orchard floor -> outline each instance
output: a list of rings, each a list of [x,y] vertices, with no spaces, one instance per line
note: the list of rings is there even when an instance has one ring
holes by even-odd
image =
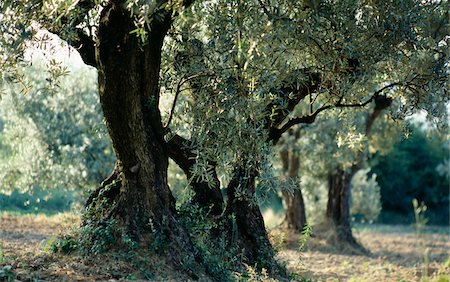
[[[425,234],[417,235],[414,228],[409,226],[379,225],[372,225],[352,229],[357,240],[371,253],[367,255],[356,255],[349,252],[338,251],[335,247],[326,244],[326,239],[313,238],[309,240],[303,248],[304,252],[298,252],[300,235],[283,233],[280,238],[280,231],[276,230],[272,232],[273,240],[276,245],[276,239],[281,241],[280,246],[279,258],[283,261],[289,270],[313,281],[419,281],[427,279],[431,281],[450,281],[450,239],[449,228],[437,227],[425,227]]]
[[[309,239],[304,252],[299,252],[298,242],[301,235],[283,233],[279,230],[271,230],[271,237],[275,247],[279,249],[279,259],[286,264],[288,270],[300,277],[315,281],[420,281],[425,274],[434,281],[449,281],[450,271],[450,245],[449,230],[442,227],[425,227],[425,231],[419,237],[415,232],[414,228],[409,226],[366,225],[355,228],[355,237],[372,253],[368,255],[353,255],[340,252],[330,246],[326,245],[325,240],[317,237]],[[0,281],[6,277],[15,277],[16,281],[119,281],[134,280],[141,275],[142,271],[120,259],[112,257],[87,260],[79,257],[49,254],[47,242],[57,235],[76,227],[79,221],[77,216],[70,214],[52,216],[34,215],[21,216],[8,214],[0,214]],[[172,269],[168,269],[164,261],[154,258],[151,262],[152,270],[148,277],[153,280],[168,281],[187,281],[187,277]]]

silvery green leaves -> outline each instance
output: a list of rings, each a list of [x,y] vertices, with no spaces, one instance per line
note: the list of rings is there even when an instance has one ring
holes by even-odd
[[[23,55],[27,46],[27,42],[33,35],[35,31],[31,26],[31,19],[24,19],[21,15],[26,11],[33,8],[33,3],[23,3],[15,1],[1,1],[0,6],[0,67],[2,71],[0,74],[0,95],[4,94],[9,84],[20,83],[24,85],[23,80],[23,74],[17,69],[17,65],[23,66],[27,64],[23,57]]]
[[[2,146],[0,182],[2,183],[2,191],[8,191],[17,188],[23,191],[28,191],[35,187],[46,188],[91,188],[96,186],[98,180],[105,177],[113,165],[113,152],[102,119],[95,86],[96,75],[90,70],[83,69],[64,76],[59,81],[58,92],[48,88],[47,74],[41,61],[34,61],[33,67],[24,69],[25,78],[30,86],[28,94],[20,93],[21,86],[9,87],[0,107],[0,119],[3,125],[0,133]]]
[[[306,116],[323,107],[342,107],[316,122],[321,124],[316,129],[306,130],[304,135],[311,136],[309,143],[312,152],[322,152],[329,157],[323,159],[335,164],[339,162],[348,168],[355,161],[353,154],[366,150],[368,139],[364,134],[364,118],[372,109],[373,95],[386,95],[394,99],[394,104],[390,110],[390,116],[403,117],[416,109],[427,108],[436,117],[446,113],[441,109],[447,99],[442,86],[444,72],[436,73],[437,67],[442,65],[442,55],[444,43],[441,38],[431,36],[422,23],[428,20],[428,10],[443,16],[442,6],[430,3],[419,4],[414,1],[302,1],[273,1],[267,0],[249,1],[230,0],[226,1],[204,1],[196,3],[179,18],[166,41],[163,57],[163,94],[169,96],[174,110],[164,110],[173,118],[169,126],[174,131],[188,138],[199,159],[194,173],[204,180],[209,179],[207,166],[209,158],[229,173],[238,163],[252,167],[270,167],[271,146],[267,142],[268,124],[281,114],[290,117]],[[317,90],[300,100],[297,106],[288,111],[288,104],[296,95],[294,90],[311,79],[306,72],[320,75],[320,83]],[[383,139],[375,135],[369,149],[373,151],[382,147],[375,145]],[[351,114],[357,107],[363,107],[363,112]]]

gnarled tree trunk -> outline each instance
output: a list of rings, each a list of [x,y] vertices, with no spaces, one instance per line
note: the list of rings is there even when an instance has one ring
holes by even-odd
[[[110,4],[102,10],[98,34],[98,44],[96,48],[96,55],[100,101],[117,160],[116,166],[113,173],[88,200],[87,213],[94,211],[98,221],[113,219],[121,225],[130,237],[138,241],[149,236],[153,227],[168,240],[170,257],[174,263],[183,263],[181,253],[186,257],[195,253],[189,235],[177,221],[175,207],[175,202],[167,183],[168,154],[164,138],[164,132],[158,107],[159,97],[159,75],[163,40],[171,22],[170,12],[160,19],[155,18],[149,31],[148,42],[144,43],[130,32],[136,28],[129,12],[123,7]],[[102,210],[102,215],[96,208],[98,204],[106,201],[109,205]],[[84,224],[92,224],[88,218]]]
[[[218,216],[222,214],[224,205],[224,200],[220,188],[220,182],[216,172],[214,163],[210,162],[212,168],[211,171],[213,181],[212,185],[200,180],[194,179],[190,184],[194,192],[192,202],[202,208],[209,212],[210,215],[214,216]],[[191,179],[192,175],[191,169],[195,164],[196,155],[187,147],[187,140],[178,135],[174,135],[168,142],[168,150],[170,158],[173,159],[186,175],[187,179]]]

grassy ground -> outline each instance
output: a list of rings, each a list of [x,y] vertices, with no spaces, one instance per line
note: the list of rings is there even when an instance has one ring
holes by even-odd
[[[303,252],[299,252],[299,234],[286,234],[274,228],[271,232],[272,241],[279,250],[278,259],[285,263],[288,269],[299,277],[317,281],[419,281],[425,276],[435,281],[448,281],[450,273],[450,245],[449,230],[441,227],[427,227],[421,236],[416,235],[414,227],[408,226],[374,225],[357,225],[354,231],[357,238],[371,253],[370,255],[353,255],[340,252],[325,243],[326,240],[316,237],[309,239]],[[142,269],[123,258],[112,256],[86,260],[81,257],[49,254],[47,242],[59,234],[67,232],[79,224],[79,217],[69,213],[51,216],[37,215],[16,215],[4,213],[0,215],[0,277],[14,277],[20,281],[106,281],[133,280],[137,277],[142,277]],[[187,281],[187,277],[172,269],[160,258],[149,258],[145,263],[151,267],[146,276],[151,280],[172,281]]]

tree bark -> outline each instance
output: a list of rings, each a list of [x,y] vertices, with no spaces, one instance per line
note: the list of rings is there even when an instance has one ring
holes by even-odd
[[[127,12],[115,6],[111,6],[103,12],[98,34],[99,42],[97,49],[98,72],[100,99],[105,119],[117,158],[117,175],[122,185],[115,211],[119,217],[123,218],[132,233],[138,233],[141,225],[138,221],[151,219],[161,223],[163,215],[174,211],[174,200],[168,187],[167,179],[168,156],[166,151],[160,114],[158,109],[159,91],[159,76],[161,49],[165,31],[153,31],[148,43],[143,46],[137,37],[130,34],[134,27],[134,23]],[[166,23],[166,31],[170,23]]]
[[[151,236],[152,228],[167,239],[169,246],[168,256],[178,265],[187,257],[192,257],[195,252],[188,233],[177,221],[174,198],[167,184],[168,154],[164,138],[164,132],[158,107],[159,97],[159,75],[163,40],[171,22],[170,12],[166,14],[160,19],[155,18],[149,31],[148,42],[143,43],[134,35],[129,32],[136,28],[128,10],[110,3],[102,10],[98,32],[98,43],[96,47],[96,55],[100,101],[117,160],[115,170],[90,197],[87,204],[87,213],[94,211],[96,218],[85,220],[84,224],[95,224],[95,219],[99,222],[114,218],[130,237],[138,241]],[[105,199],[108,205],[100,214],[96,208],[97,204]]]
[[[326,223],[330,225],[335,232],[335,237],[336,243],[341,243],[343,242],[348,243],[353,246],[359,246],[352,233],[350,219],[350,206],[351,192],[350,188],[351,180],[354,174],[339,168],[339,169],[328,175],[328,183],[329,187],[328,192],[328,200],[326,214]]]
[[[255,191],[255,179],[257,176],[257,169],[246,167],[237,167],[227,188],[227,196],[228,198],[224,213],[225,218],[229,217],[234,218],[235,222],[233,225],[231,240],[233,244],[243,251],[245,259],[250,265],[258,264],[258,267],[264,267],[270,270],[275,271],[278,266],[274,261],[274,251],[268,237],[264,224],[264,220],[257,204],[253,202]],[[310,93],[317,90],[320,77],[317,73],[310,73],[309,70],[298,70],[302,74],[307,74],[310,78],[307,84],[301,86],[287,83],[286,87],[280,91],[284,96],[289,97],[287,111],[292,111],[296,105]],[[277,108],[275,117],[267,117],[265,127],[268,131],[269,137],[267,141],[275,145],[281,136],[281,134],[278,128],[288,115],[286,111]],[[267,110],[271,112],[274,106],[271,104],[267,106]],[[293,97],[288,96],[289,93],[296,93]]]
[[[302,232],[307,223],[304,202],[300,186],[299,188],[298,186],[292,193],[287,191],[282,191],[285,209],[285,218],[282,223],[282,226],[287,229],[297,232]],[[295,180],[298,176],[300,162],[299,157],[294,154],[293,152],[286,149],[281,151],[280,156],[282,161],[284,177],[288,180]]]
[[[229,243],[231,248],[236,250],[238,255],[241,251],[244,256],[244,262],[259,268],[265,268],[270,271],[274,271],[276,267],[274,260],[274,252],[267,235],[263,218],[258,205],[254,200],[255,186],[255,179],[257,175],[257,171],[253,170],[251,172],[248,168],[238,167],[235,170],[232,178],[227,188],[227,193],[228,199],[224,214],[225,218],[228,222],[229,230]]]

